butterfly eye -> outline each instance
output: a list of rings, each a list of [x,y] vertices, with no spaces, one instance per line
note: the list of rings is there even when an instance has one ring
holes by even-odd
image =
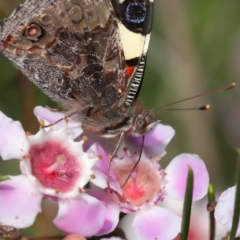
[[[43,35],[44,32],[42,27],[39,25],[35,23],[32,23],[28,26],[27,27],[24,32],[24,36],[29,40],[35,42],[40,39]]]
[[[147,127],[148,123],[147,124],[147,119],[141,115],[140,115],[136,118],[135,123],[135,131],[139,132],[140,133],[144,133]]]
[[[129,3],[126,8],[125,14],[126,16],[126,20],[129,22],[140,24],[140,23],[144,22],[144,21],[146,17],[146,13],[147,9],[146,8],[143,4],[135,2],[133,3]]]

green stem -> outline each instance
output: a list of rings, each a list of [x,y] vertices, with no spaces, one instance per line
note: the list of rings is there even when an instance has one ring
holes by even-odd
[[[238,164],[238,169],[237,182],[235,198],[234,211],[232,226],[230,233],[230,240],[234,240],[235,238],[238,226],[239,219],[240,213],[240,149],[237,149],[239,161]]]
[[[215,222],[214,213],[216,204],[215,199],[215,190],[212,184],[210,182],[208,189],[208,207],[207,207],[209,212],[210,224],[210,231],[209,240],[214,240],[215,234]]]
[[[188,236],[190,221],[191,210],[192,202],[193,191],[194,175],[192,170],[189,166],[187,181],[187,185],[186,188],[184,204],[183,209],[183,217],[181,229],[180,240],[187,240]]]

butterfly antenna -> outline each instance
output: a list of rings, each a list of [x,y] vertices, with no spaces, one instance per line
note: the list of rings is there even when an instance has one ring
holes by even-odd
[[[143,134],[142,139],[142,140],[140,152],[138,159],[131,171],[124,183],[121,188],[123,189],[124,187],[127,183],[132,174],[136,168],[138,164],[140,161],[142,155],[144,144],[145,137]]]
[[[228,85],[219,89],[212,91],[207,92],[200,94],[190,97],[177,101],[171,103],[166,105],[164,105],[160,107],[150,110],[151,112],[156,111],[169,106],[174,105],[178,103],[179,103],[200,97],[213,93],[221,92],[232,89],[233,88],[236,86],[236,83],[232,83]],[[191,110],[207,110],[209,109],[194,108]],[[170,110],[171,111],[173,110],[169,109],[166,111]],[[183,110],[188,110],[186,109],[182,109]],[[210,105],[206,105],[204,106],[208,106]],[[180,110],[180,109],[176,109],[176,110]]]
[[[159,109],[159,112],[163,112],[178,111],[187,111],[191,110],[190,111],[194,110],[198,110],[205,111],[203,110],[208,110],[212,107],[208,104],[205,105],[200,107],[186,108],[166,109]]]

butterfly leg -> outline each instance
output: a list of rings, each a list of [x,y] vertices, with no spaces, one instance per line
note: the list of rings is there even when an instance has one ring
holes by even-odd
[[[62,118],[61,118],[54,122],[47,125],[41,125],[42,128],[45,128],[50,127],[64,120],[67,121],[68,118],[78,113],[79,113],[79,111],[75,111],[77,112],[74,112]]]
[[[62,118],[61,118],[54,122],[47,125],[43,125],[40,127],[45,128],[50,127],[64,120],[67,121],[68,118],[80,112],[81,111],[76,111],[74,112],[73,112]],[[82,111],[81,112],[85,114],[83,115],[87,115],[87,113],[91,110],[93,106],[92,105],[84,107]],[[59,111],[57,109],[53,109],[54,113],[55,112]],[[51,107],[50,110],[52,111]]]
[[[116,155],[116,154],[120,147],[123,141],[125,132],[122,132],[119,138],[118,143],[110,159],[109,160],[107,171],[107,172],[106,176],[108,189],[110,189],[110,181],[109,183],[110,175],[110,170],[111,164],[113,160]]]

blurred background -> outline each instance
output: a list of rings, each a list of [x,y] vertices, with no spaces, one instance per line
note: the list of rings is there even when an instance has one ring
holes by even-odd
[[[172,108],[200,107],[208,102],[211,106],[211,111],[185,111],[165,112],[157,114],[164,124],[170,125],[176,130],[176,134],[167,149],[167,154],[161,161],[162,165],[166,167],[170,160],[180,153],[194,153],[199,155],[205,162],[210,173],[211,181],[219,192],[235,184],[237,160],[236,147],[240,147],[240,83],[240,26],[240,0],[225,1],[213,0],[155,0],[155,8],[152,37],[150,42],[146,73],[142,87],[140,97],[148,108],[154,108],[204,92],[215,90],[233,82],[238,84],[235,89],[221,93],[216,93],[175,105]],[[20,71],[16,70],[10,62],[1,55],[0,60],[0,110],[13,119],[21,121],[25,129],[35,133],[38,129],[39,125],[33,114],[33,108],[37,105],[57,107],[57,103],[54,103],[22,75]],[[0,15],[1,19],[8,17],[21,1],[15,0],[0,0]],[[0,162],[0,174],[18,174],[17,163]],[[53,213],[46,212],[38,218],[44,218]],[[41,223],[46,228],[44,221],[39,221],[37,229],[41,228]]]

